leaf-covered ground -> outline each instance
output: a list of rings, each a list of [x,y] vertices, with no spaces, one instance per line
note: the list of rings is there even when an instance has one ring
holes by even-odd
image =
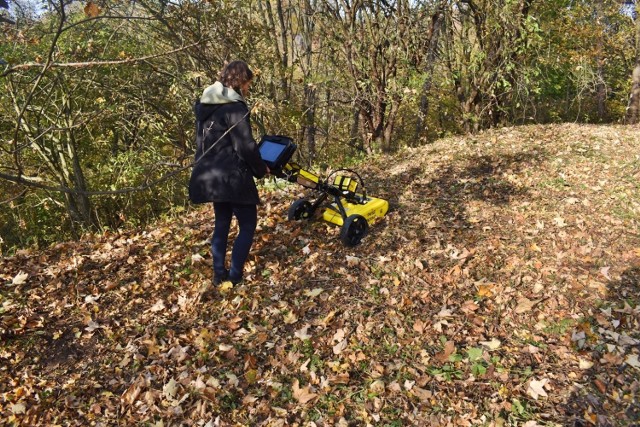
[[[213,224],[210,206],[149,229],[91,236],[42,251],[28,250],[0,260],[0,425],[296,426],[426,425],[549,426],[629,425],[640,422],[640,127],[566,125],[501,128],[475,136],[443,139],[432,145],[373,160],[361,168],[370,194],[390,200],[391,210],[357,248],[344,248],[339,241],[339,229],[319,219],[308,222],[286,222],[287,207],[304,189],[295,185],[264,193],[259,229],[244,284],[211,291],[209,239]]]

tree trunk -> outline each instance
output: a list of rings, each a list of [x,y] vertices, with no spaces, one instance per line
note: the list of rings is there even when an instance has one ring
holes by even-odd
[[[284,18],[281,0],[276,0],[276,10],[278,22],[278,27],[276,27],[276,22],[274,18],[273,8],[270,0],[264,1],[264,8],[263,12],[265,15],[268,31],[267,35],[273,43],[274,48],[280,62],[273,64],[274,74],[278,76],[279,80],[279,85],[283,99],[288,99],[288,85],[286,75],[286,69],[289,59],[288,57],[287,30],[284,24]],[[277,106],[278,95],[277,90],[272,87],[272,96]],[[258,5],[262,8],[262,4]]]
[[[632,85],[626,119],[628,123],[633,124],[640,123],[640,1],[636,1],[636,7],[635,5],[636,15],[635,21],[636,23],[635,46],[635,67],[632,73]]]
[[[601,123],[605,120],[606,112],[606,96],[607,98],[604,70],[604,36],[603,31],[600,31],[598,35],[597,46],[596,69],[596,96],[598,119]],[[603,20],[602,0],[598,1],[596,6],[597,10],[597,17],[598,21]]]
[[[432,17],[432,22],[426,58],[426,67],[424,81],[421,92],[419,112],[414,137],[414,144],[426,141],[425,129],[425,125],[429,112],[429,100],[432,84],[433,74],[437,53],[437,48],[439,40],[440,31],[444,18],[443,10],[445,3],[444,1],[440,3],[436,12]]]
[[[309,162],[313,163],[316,157],[315,124],[316,88],[308,83],[304,88],[305,110],[304,117],[305,115],[305,122],[304,129],[309,157]]]
[[[631,124],[635,124],[640,123],[640,62],[635,67],[632,74],[632,86],[628,110],[627,111],[627,122]]]
[[[388,152],[392,152],[397,149],[397,145],[392,140],[393,131],[395,127],[397,116],[401,102],[400,97],[396,97],[392,103],[389,111],[384,129],[384,140],[383,151]]]
[[[312,44],[315,38],[315,24],[313,20],[313,8],[309,0],[304,0],[304,13],[299,17],[302,32],[301,39],[301,43],[302,57],[300,62],[302,66],[302,70],[304,77],[304,128],[306,139],[310,165],[314,163],[316,155],[316,114],[317,88],[311,81],[313,62],[313,56]]]
[[[352,115],[352,119],[350,131],[349,145],[359,150],[363,150],[363,139],[358,137],[360,125],[360,108],[357,104],[353,106]]]
[[[284,13],[283,11],[282,0],[276,0],[276,7],[280,29],[281,58],[281,89],[283,92],[286,99],[290,98],[289,87],[286,76],[286,71],[289,64],[288,41],[288,30],[285,24]]]

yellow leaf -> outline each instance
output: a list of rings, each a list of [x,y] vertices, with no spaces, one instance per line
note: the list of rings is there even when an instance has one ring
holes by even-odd
[[[90,1],[85,5],[84,10],[85,15],[92,18],[96,17],[100,14],[101,10],[98,5],[91,1]]]
[[[478,286],[478,291],[477,295],[480,297],[489,297],[493,295],[493,284],[484,284]]]
[[[491,350],[495,350],[499,348],[501,344],[500,340],[494,338],[490,341],[480,341],[480,344],[490,349]]]
[[[230,281],[226,281],[219,285],[219,291],[223,293],[230,291],[233,287],[233,283]]]
[[[287,324],[292,324],[297,322],[298,321],[298,317],[297,316],[294,312],[290,311],[288,311],[284,316],[284,323]]]
[[[258,374],[257,370],[253,369],[249,369],[251,370],[246,371],[244,376],[248,384],[255,384],[257,381]]]
[[[385,389],[385,385],[384,381],[380,380],[377,380],[370,384],[369,389],[374,393],[379,393],[377,394],[383,393]]]

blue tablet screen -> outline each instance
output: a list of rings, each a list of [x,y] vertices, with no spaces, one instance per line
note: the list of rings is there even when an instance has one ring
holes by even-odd
[[[269,162],[275,162],[282,153],[286,147],[285,145],[273,142],[274,141],[264,140],[260,146],[260,153],[263,160]]]

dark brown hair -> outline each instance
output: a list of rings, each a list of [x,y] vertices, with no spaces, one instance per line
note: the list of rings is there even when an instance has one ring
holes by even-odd
[[[233,88],[236,92],[241,93],[240,88],[243,84],[253,79],[254,75],[246,62],[237,60],[231,62],[225,66],[221,73],[220,80],[223,85],[229,87]]]

